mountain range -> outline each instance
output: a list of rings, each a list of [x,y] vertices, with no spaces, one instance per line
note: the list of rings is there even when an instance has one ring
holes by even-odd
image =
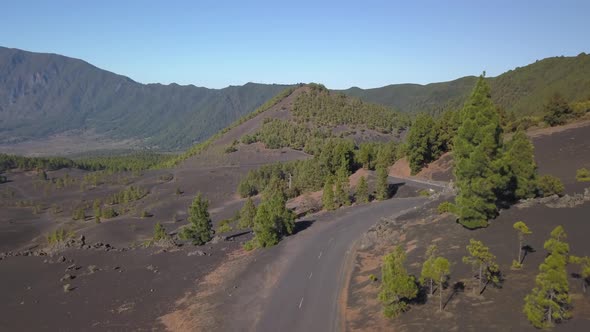
[[[0,143],[5,144],[45,138],[70,131],[89,131],[114,140],[135,139],[143,146],[164,151],[180,150],[204,140],[236,120],[252,112],[266,101],[291,85],[248,83],[242,86],[232,86],[222,89],[209,89],[204,87],[137,83],[129,78],[103,70],[81,60],[54,54],[36,53],[15,49],[0,47]],[[574,57],[556,57],[544,59],[489,79],[493,98],[500,107],[517,115],[533,115],[542,112],[543,104],[550,95],[558,91],[569,101],[584,100],[590,98],[590,56],[583,53]],[[369,102],[382,104],[407,113],[427,112],[436,113],[461,106],[473,87],[476,77],[468,76],[451,81],[425,85],[411,84],[396,84],[374,89],[351,88],[340,92]]]

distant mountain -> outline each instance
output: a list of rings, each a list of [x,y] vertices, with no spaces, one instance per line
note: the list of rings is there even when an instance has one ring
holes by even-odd
[[[575,101],[586,100],[590,98],[590,55],[583,53],[575,57],[557,57],[547,58],[526,66],[514,69],[493,78],[488,78],[490,85],[494,102],[505,110],[514,112],[518,115],[529,115],[542,113],[543,105],[553,93],[560,92],[568,101]],[[438,113],[446,109],[461,107],[476,82],[476,76],[468,76],[452,81],[425,85],[409,84],[398,84],[372,89],[351,88],[342,92],[349,95],[361,98],[366,101],[377,103],[396,108],[401,111],[411,113],[424,112]]]
[[[108,138],[121,139],[133,138],[142,140],[146,146],[167,150],[182,149],[197,141],[202,141],[239,118],[253,111],[267,100],[287,87],[283,85],[272,85],[248,83],[243,86],[233,86],[222,89],[210,89],[192,86],[149,84],[140,84],[127,77],[102,70],[83,61],[59,55],[36,53],[0,47],[0,143],[15,142],[46,137],[71,130],[91,130]]]

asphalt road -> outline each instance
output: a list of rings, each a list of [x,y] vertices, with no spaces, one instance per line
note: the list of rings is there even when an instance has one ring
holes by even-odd
[[[336,331],[340,329],[339,297],[345,282],[346,270],[345,264],[353,244],[359,237],[382,218],[399,215],[405,210],[423,205],[428,199],[416,197],[395,199],[373,203],[358,207],[342,209],[335,212],[318,217],[310,231],[304,237],[288,239],[279,257],[288,261],[269,297],[263,307],[262,314],[255,329],[257,331]],[[437,188],[433,185],[422,183],[411,183],[414,186],[422,188]],[[399,179],[390,178],[391,183],[400,183]],[[410,184],[410,180],[403,180]]]

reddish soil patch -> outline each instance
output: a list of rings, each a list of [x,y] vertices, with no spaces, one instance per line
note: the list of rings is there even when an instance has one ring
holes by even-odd
[[[449,181],[453,180],[452,168],[453,166],[453,158],[451,152],[446,152],[448,153],[443,154],[439,159],[431,163],[420,171],[415,177],[420,179],[424,179],[438,181]]]
[[[389,169],[389,176],[397,177],[402,178],[409,177],[411,174],[411,170],[409,164],[409,163],[406,157],[405,157],[396,161]]]

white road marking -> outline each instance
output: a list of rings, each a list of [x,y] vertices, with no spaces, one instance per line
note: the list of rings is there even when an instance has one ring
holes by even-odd
[[[320,252],[318,258],[319,260],[321,257],[323,252]]]
[[[303,298],[302,296],[300,303],[299,304],[299,308],[301,308],[303,302]]]
[[[310,274],[308,278],[309,279],[311,279],[313,273],[311,271]]]

